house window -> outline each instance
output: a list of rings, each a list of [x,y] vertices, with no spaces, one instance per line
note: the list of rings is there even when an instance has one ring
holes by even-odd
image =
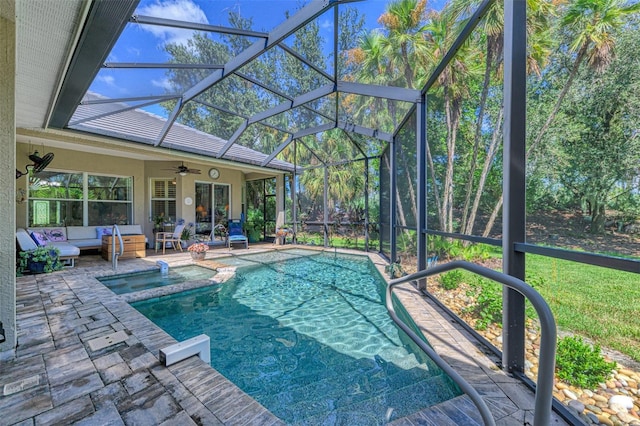
[[[129,224],[133,222],[133,210],[132,177],[127,177],[96,175],[79,172],[66,172],[45,171],[29,175],[28,199],[28,226],[84,226],[118,224]]]
[[[111,225],[113,224],[124,225],[132,223],[132,177],[126,177],[102,176],[96,175],[87,175],[88,224],[89,225]]]
[[[171,223],[175,222],[176,216],[176,185],[174,180],[168,179],[151,179],[151,218],[157,227],[158,225],[166,223]]]

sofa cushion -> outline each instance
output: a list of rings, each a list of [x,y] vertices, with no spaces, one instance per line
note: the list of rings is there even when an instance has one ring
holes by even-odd
[[[18,243],[19,247],[21,251],[35,250],[38,246],[26,230],[19,227],[16,231],[16,239]]]
[[[67,258],[77,258],[80,252],[79,248],[67,242],[55,242],[47,241],[46,245],[57,248],[60,252],[60,258],[66,259]],[[29,234],[24,228],[18,228],[16,231],[16,237],[20,250],[23,251],[35,250],[38,246],[29,235]],[[33,232],[42,233],[39,231],[35,231]]]
[[[63,228],[55,228],[53,229],[45,229],[44,232],[48,240],[54,242],[56,242],[67,241],[66,232]]]
[[[53,247],[58,249],[60,253],[60,258],[73,258],[78,257],[80,253],[80,249],[76,245],[65,242],[49,242],[46,246]]]
[[[67,226],[66,231],[67,229],[67,240],[90,239],[96,239],[96,226]]]
[[[136,235],[143,234],[141,227],[141,225],[137,224],[133,224],[135,225],[119,225],[118,227],[122,235]]]
[[[82,249],[95,248],[101,248],[102,240],[100,239],[93,238],[91,239],[78,239],[67,241],[70,243]]]

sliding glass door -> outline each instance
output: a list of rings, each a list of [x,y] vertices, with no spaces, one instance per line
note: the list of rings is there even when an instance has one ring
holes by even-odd
[[[196,193],[195,206],[195,224],[196,234],[203,236],[209,236],[216,225],[221,225],[226,227],[227,223],[230,218],[230,186],[226,184],[222,184],[202,183],[196,182],[195,193]]]

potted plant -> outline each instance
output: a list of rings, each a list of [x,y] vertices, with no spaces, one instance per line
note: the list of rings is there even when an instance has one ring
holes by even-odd
[[[160,213],[160,214],[156,216],[153,218],[154,226],[154,234],[158,232],[160,232],[164,231],[164,224],[165,220],[164,213]]]
[[[47,273],[62,269],[62,264],[59,259],[60,252],[57,248],[48,246],[40,246],[35,249],[27,251],[21,251],[19,255],[17,275],[22,275],[27,272],[34,274],[43,273]]]
[[[182,231],[180,236],[181,242],[181,244],[183,248],[187,246],[189,241],[191,240],[193,232],[192,230],[194,225],[193,223],[189,223],[188,225],[184,227]]]
[[[249,242],[257,242],[262,240],[263,231],[264,225],[264,219],[262,211],[255,209],[249,209],[247,215],[246,227],[248,235]]]
[[[188,247],[188,251],[190,252],[192,259],[197,260],[204,260],[206,253],[209,249],[208,245],[203,243],[197,243]]]

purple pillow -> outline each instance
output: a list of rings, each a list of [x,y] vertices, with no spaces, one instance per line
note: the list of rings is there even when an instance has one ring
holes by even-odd
[[[96,227],[96,232],[98,240],[99,239],[101,239],[103,235],[107,235],[108,236],[112,235],[112,229],[109,227]]]
[[[38,246],[44,246],[47,244],[48,240],[45,234],[41,232],[37,231],[32,231],[30,235],[31,235],[31,237],[35,242]]]
[[[66,237],[64,232],[62,229],[56,228],[57,229],[46,230],[44,231],[45,235],[49,241],[56,242],[66,241]]]

